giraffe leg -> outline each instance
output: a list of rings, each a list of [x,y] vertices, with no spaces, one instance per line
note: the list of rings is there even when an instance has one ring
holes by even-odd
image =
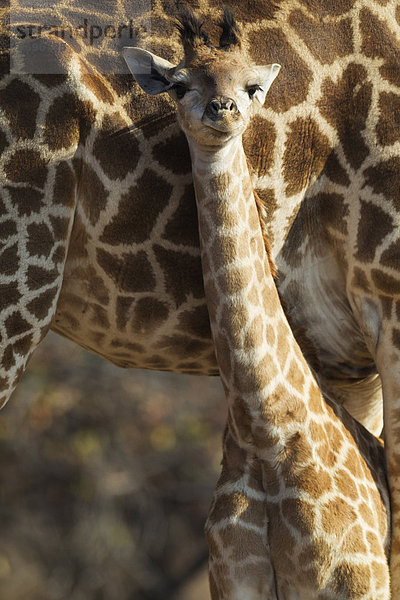
[[[90,101],[79,96],[84,87],[76,84],[77,77],[87,74],[73,62],[69,76],[65,69],[72,57],[72,50],[62,41],[44,37],[38,40],[38,55],[43,49],[43,71],[41,75],[9,73],[2,78],[0,100],[0,137],[1,141],[0,183],[0,406],[6,402],[16,385],[33,351],[50,328],[55,312],[63,279],[64,270],[77,201],[77,186],[85,151],[85,142],[95,120],[94,110]],[[53,55],[53,61],[47,65],[45,58]],[[44,73],[48,65],[50,74]]]
[[[377,356],[377,363],[382,380],[384,408],[384,420],[385,452],[391,502],[392,538],[390,560],[391,583],[393,599],[400,598],[400,349],[396,345],[396,329],[389,328],[383,329],[379,342]]]
[[[206,535],[210,550],[209,568],[211,600],[277,600],[275,576],[270,558],[267,537],[266,497],[262,485],[262,475],[259,461],[239,447],[227,426],[224,437],[222,469],[206,524]]]
[[[47,165],[40,157],[40,152],[16,150],[6,163],[6,177],[0,172],[0,182],[4,176],[5,182],[0,188],[0,203],[3,210],[0,221],[0,407],[8,400],[26,366],[33,351],[47,333],[54,315],[61,286],[69,239],[74,213],[76,180],[69,160],[58,160]],[[22,161],[19,173],[9,167],[18,160]]]

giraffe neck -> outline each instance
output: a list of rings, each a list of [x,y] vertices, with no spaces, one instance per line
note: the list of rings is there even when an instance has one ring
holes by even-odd
[[[304,358],[299,349],[286,320],[272,275],[264,243],[251,181],[241,137],[230,142],[226,147],[216,150],[195,148],[189,139],[198,212],[204,282],[212,332],[222,379],[228,399],[232,408],[230,416],[241,439],[253,443],[257,432],[266,440],[268,435],[276,436],[277,427],[290,421],[292,436],[294,422],[304,427],[310,403],[314,412],[325,412],[322,398]]]

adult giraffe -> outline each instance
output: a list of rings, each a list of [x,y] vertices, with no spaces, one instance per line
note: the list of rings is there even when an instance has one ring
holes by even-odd
[[[104,43],[97,51],[75,39],[42,36],[39,43],[50,48],[49,74],[33,75],[26,55],[25,75],[9,71],[8,27],[2,26],[0,101],[1,252],[0,259],[0,394],[3,402],[9,397],[31,353],[50,327],[121,366],[165,369],[181,372],[214,373],[216,369],[203,293],[188,151],[174,121],[173,106],[165,100],[149,103],[128,76],[114,75],[123,60]],[[257,63],[276,61],[285,66],[269,98],[269,106],[254,122],[245,141],[246,153],[254,167],[256,188],[267,206],[265,218],[280,274],[279,285],[292,321],[305,328],[316,352],[315,370],[325,391],[340,401],[372,431],[379,431],[382,423],[380,376],[384,391],[385,432],[395,531],[400,527],[398,428],[400,409],[399,353],[400,339],[398,200],[400,155],[399,90],[400,9],[394,0],[251,0],[232,3],[244,32],[244,43]],[[174,2],[155,0],[150,12],[146,2],[135,2],[140,43],[175,61],[179,48],[172,24]],[[129,21],[129,1],[113,3],[103,0],[85,9],[84,15],[95,22]],[[13,2],[13,13],[24,23],[46,23],[46,11],[18,10]],[[64,21],[81,12],[78,0],[68,0],[53,9]],[[200,0],[201,11],[215,23],[215,0]],[[99,73],[99,56],[107,60],[109,76]],[[400,536],[395,534],[393,556],[400,556]],[[127,127],[131,128],[129,135],[113,135]]]

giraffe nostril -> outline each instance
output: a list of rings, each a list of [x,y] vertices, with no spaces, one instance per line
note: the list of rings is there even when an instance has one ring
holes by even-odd
[[[218,116],[220,113],[229,111],[231,113],[237,113],[237,108],[236,103],[230,98],[220,97],[222,98],[215,98],[210,101],[207,106],[206,112],[209,116],[214,117]]]
[[[208,106],[211,113],[215,115],[218,115],[219,112],[222,107],[221,106],[220,102],[217,100],[211,100]]]
[[[236,106],[233,100],[229,99],[225,101],[225,103],[224,108],[230,111],[230,112],[234,112],[236,110]]]

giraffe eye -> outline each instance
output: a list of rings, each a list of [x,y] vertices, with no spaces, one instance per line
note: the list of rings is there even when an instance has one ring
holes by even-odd
[[[250,99],[254,99],[253,98],[256,92],[260,90],[262,91],[262,88],[258,85],[252,85],[247,88],[247,92],[249,96]]]
[[[185,85],[181,84],[175,84],[173,88],[175,91],[176,95],[179,100],[183,98],[187,91],[187,87]]]

